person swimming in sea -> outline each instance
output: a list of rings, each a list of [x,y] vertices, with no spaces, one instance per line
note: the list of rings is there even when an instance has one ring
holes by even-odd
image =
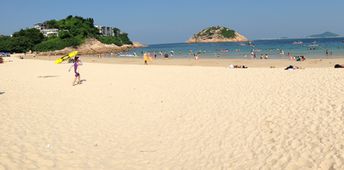
[[[75,78],[73,82],[73,86],[78,85],[76,84],[81,84],[80,75],[78,67],[82,65],[82,63],[78,56],[77,55],[74,59],[74,61],[73,66],[72,64],[70,68],[69,69],[69,73],[72,67],[74,67]]]

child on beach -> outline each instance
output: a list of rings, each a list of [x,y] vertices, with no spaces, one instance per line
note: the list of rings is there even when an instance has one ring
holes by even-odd
[[[81,84],[80,75],[78,67],[81,65],[82,65],[82,63],[78,56],[77,55],[74,59],[74,61],[73,66],[72,64],[70,68],[69,69],[69,73],[72,67],[74,67],[75,78],[73,82],[73,86],[78,85],[76,84]]]

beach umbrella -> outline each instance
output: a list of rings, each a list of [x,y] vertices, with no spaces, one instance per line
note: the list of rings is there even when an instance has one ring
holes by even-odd
[[[65,55],[60,58],[56,60],[55,59],[55,64],[61,64],[62,62],[74,57],[78,55],[78,51],[74,51],[72,52],[68,53],[70,54]]]

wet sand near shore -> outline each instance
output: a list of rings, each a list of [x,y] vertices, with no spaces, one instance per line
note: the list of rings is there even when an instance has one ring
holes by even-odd
[[[328,58],[324,57],[323,59],[308,59],[302,62],[292,61],[288,59],[269,59],[265,60],[255,59],[236,59],[214,58],[200,58],[198,61],[193,58],[170,58],[166,59],[162,58],[153,59],[148,65],[171,65],[194,66],[198,66],[221,67],[227,67],[232,64],[233,65],[244,65],[250,68],[283,68],[288,66],[293,65],[305,68],[321,68],[332,67],[336,64],[344,64],[344,55],[343,58]],[[105,57],[99,58],[95,56],[81,56],[81,60],[84,62],[93,63],[123,64],[127,64],[142,65],[144,60],[141,57],[135,58]],[[50,60],[55,60],[61,56],[40,56],[26,55],[24,59]],[[16,58],[21,55],[15,55]]]

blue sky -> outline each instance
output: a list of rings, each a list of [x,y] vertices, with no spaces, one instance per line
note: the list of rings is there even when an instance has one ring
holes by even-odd
[[[36,23],[52,19],[61,19],[71,15],[75,15],[94,18],[96,24],[100,25],[115,26],[128,33],[132,40],[142,42],[148,44],[165,43],[184,42],[195,33],[206,27],[214,25],[220,25],[229,27],[234,29],[251,39],[257,39],[287,37],[304,37],[308,35],[330,31],[344,35],[343,9],[344,5],[344,0],[234,0],[143,0],[139,1],[123,0],[104,0],[100,1],[88,0],[60,0],[56,1],[38,0],[1,0],[0,29],[0,34],[9,35],[22,28],[30,27]]]

